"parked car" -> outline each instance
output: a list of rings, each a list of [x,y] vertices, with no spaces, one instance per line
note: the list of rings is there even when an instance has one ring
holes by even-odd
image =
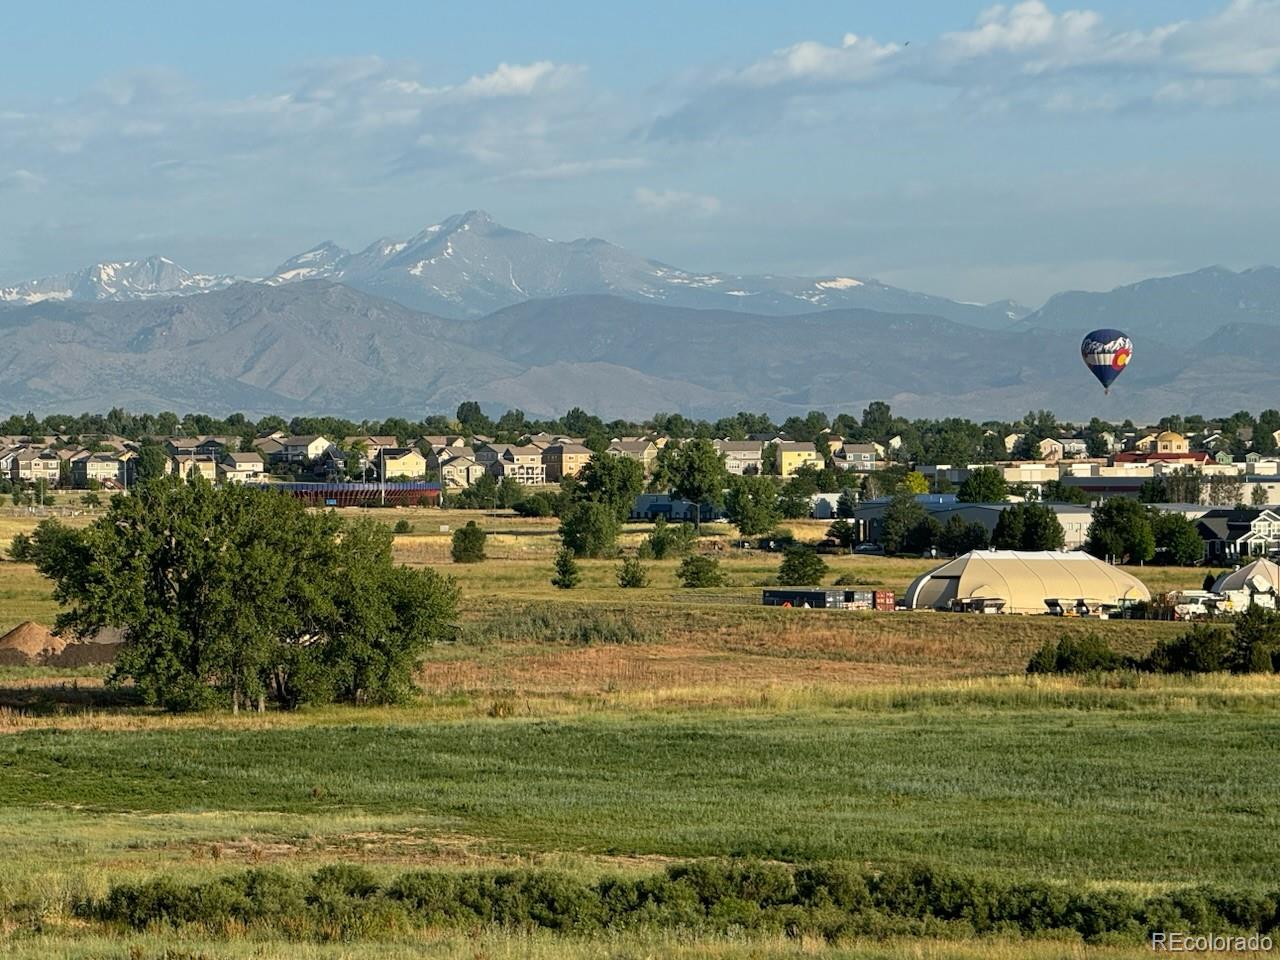
[[[884,548],[879,544],[866,542],[859,544],[854,548],[854,554],[866,554],[883,555],[885,552]]]

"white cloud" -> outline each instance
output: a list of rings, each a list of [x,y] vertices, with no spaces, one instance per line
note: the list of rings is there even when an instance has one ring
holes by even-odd
[[[540,90],[553,89],[570,81],[580,72],[580,68],[556,64],[550,61],[540,61],[526,65],[514,65],[503,62],[493,71],[487,74],[474,76],[461,85],[460,90],[465,95],[479,97],[528,96]]]
[[[642,187],[634,190],[634,199],[641,208],[653,213],[666,214],[671,213],[701,216],[713,216],[721,210],[721,203],[718,197],[669,189],[658,190]]]
[[[684,104],[656,119],[650,130],[651,139],[674,140],[752,132],[803,113],[795,108],[817,97],[845,96],[874,87],[923,85],[954,94],[965,107],[989,113],[1021,108],[1044,110],[1107,110],[1146,105],[1219,105],[1273,93],[1272,80],[1280,79],[1280,0],[1234,0],[1216,13],[1200,19],[1169,22],[1144,31],[1115,29],[1098,11],[1086,9],[1055,10],[1043,0],[1024,0],[985,8],[970,28],[918,40],[906,47],[848,33],[838,45],[809,40],[786,47],[740,69],[714,74],[692,89]]]
[[[26,169],[20,168],[0,175],[0,192],[4,191],[35,192],[41,189],[46,183],[44,178]]]
[[[603,173],[641,169],[649,165],[649,161],[639,157],[608,157],[595,159],[564,161],[545,166],[531,167],[518,170],[506,175],[500,179],[527,180],[568,180]]]

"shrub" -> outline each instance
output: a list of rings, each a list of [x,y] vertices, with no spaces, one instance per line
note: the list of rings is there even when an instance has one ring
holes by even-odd
[[[466,525],[453,532],[452,539],[451,553],[454,563],[477,563],[486,559],[485,546],[487,535],[474,521],[468,521]]]
[[[601,557],[613,552],[620,527],[620,523],[613,509],[609,504],[591,501],[580,501],[575,503],[562,515],[559,531],[563,544],[577,557]]]
[[[688,554],[697,540],[697,532],[692,524],[684,523],[672,526],[664,517],[659,517],[654,524],[654,528],[645,542],[642,549],[650,558],[659,560]]]
[[[639,558],[635,557],[629,557],[624,559],[617,572],[617,580],[620,588],[644,588],[648,582],[648,575]]]
[[[1089,942],[1138,941],[1156,930],[1271,932],[1278,926],[1276,894],[1180,887],[1144,897],[1128,891],[1063,884],[993,880],[930,864],[897,865],[876,871],[841,863],[798,865],[727,859],[694,861],[670,866],[664,874],[641,877],[605,877],[589,882],[556,871],[529,869],[459,873],[428,870],[405,873],[382,888],[363,867],[341,864],[324,867],[304,881],[271,871],[250,870],[197,884],[181,884],[168,877],[112,886],[105,897],[77,905],[79,915],[136,929],[200,923],[213,929],[231,922],[279,932],[292,939],[366,939],[419,926],[445,926],[468,931],[483,926],[577,934],[643,928],[673,931],[748,931],[835,940],[845,936],[1019,934],[1029,937],[1072,932]]]
[[[539,491],[530,495],[520,502],[516,503],[513,508],[516,513],[521,516],[538,518],[549,517],[556,515],[558,507],[557,499],[552,495],[543,491]]]
[[[1125,664],[1124,658],[1110,649],[1105,640],[1095,634],[1090,633],[1078,638],[1067,636],[1061,637],[1056,644],[1049,640],[1033,655],[1026,668],[1027,673],[1081,673],[1116,670]]]
[[[725,582],[717,559],[698,555],[690,555],[682,561],[676,573],[677,578],[685,588],[701,588],[721,586]]]
[[[554,572],[551,582],[553,586],[562,589],[572,589],[580,583],[581,577],[574,553],[569,547],[564,546],[556,553]]]
[[[785,586],[807,586],[820,584],[829,569],[826,563],[810,547],[796,546],[786,550],[778,575],[778,583]]]
[[[1206,673],[1230,670],[1235,639],[1230,631],[1220,626],[1195,625],[1186,633],[1176,638],[1159,641],[1143,663],[1144,669],[1159,673]]]
[[[34,562],[34,555],[32,547],[32,537],[23,531],[13,536],[9,549],[9,556],[12,561],[20,563]]]
[[[392,532],[398,535],[408,534],[412,532],[414,528],[412,524],[407,519],[401,518],[395,524]]]

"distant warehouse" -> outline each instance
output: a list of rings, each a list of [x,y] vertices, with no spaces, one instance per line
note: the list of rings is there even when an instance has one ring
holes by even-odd
[[[1030,614],[1058,612],[1104,615],[1151,598],[1147,587],[1134,577],[1090,555],[1082,552],[979,550],[962,555],[917,578],[908,588],[905,598],[907,608],[984,612],[1025,613]]]

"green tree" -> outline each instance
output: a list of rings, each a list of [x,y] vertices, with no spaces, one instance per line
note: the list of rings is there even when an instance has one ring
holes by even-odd
[[[675,496],[700,506],[708,504],[716,505],[721,504],[728,477],[723,458],[708,439],[694,439],[680,446],[671,457],[669,465],[672,492]],[[700,511],[696,525],[700,526]]]
[[[1280,664],[1280,613],[1252,605],[1235,618],[1233,650],[1230,659],[1230,669],[1236,673],[1264,673],[1275,672]]]
[[[1102,502],[1095,510],[1087,535],[1086,549],[1095,556],[1123,563],[1143,563],[1151,559],[1155,552],[1155,539],[1147,508],[1136,500],[1114,497]]]
[[[778,574],[778,583],[785,586],[805,586],[818,585],[829,571],[828,566],[814,550],[806,546],[797,545],[786,550]]]
[[[554,573],[551,581],[552,585],[560,589],[572,589],[580,583],[581,577],[573,550],[564,545],[557,552],[554,564]]]
[[[725,582],[720,570],[719,561],[713,558],[694,554],[685,558],[681,563],[676,573],[677,578],[685,588],[702,588],[720,586]]]
[[[559,532],[563,544],[577,557],[601,557],[610,554],[614,549],[620,529],[620,524],[613,507],[605,503],[583,499],[571,505],[562,515]]]
[[[648,582],[648,575],[639,557],[626,557],[621,563],[617,572],[617,580],[620,588],[644,588]]]
[[[1043,485],[1041,497],[1042,502],[1079,504],[1080,505],[1087,505],[1090,501],[1089,495],[1081,488],[1065,484],[1059,480],[1050,480]]]
[[[644,468],[639,460],[625,457],[597,453],[590,458],[578,477],[580,494],[583,498],[606,504],[613,511],[619,522],[624,521],[630,516],[637,496],[643,492],[645,484]]]
[[[992,467],[981,467],[971,472],[961,485],[957,494],[957,501],[965,503],[999,503],[1007,500],[1008,488],[1003,474],[999,469]]]
[[[487,537],[486,532],[473,520],[469,520],[466,524],[453,532],[451,540],[451,555],[454,563],[477,563],[486,560],[485,548]]]
[[[931,515],[926,515],[908,532],[904,545],[904,551],[923,555],[938,547],[943,537],[943,528],[939,521]]]
[[[1195,565],[1203,559],[1205,551],[1204,542],[1200,536],[1195,525],[1188,518],[1176,513],[1152,511],[1151,524],[1156,554],[1169,563],[1184,566]]]
[[[1052,507],[1037,503],[1019,503],[1005,508],[1001,513],[991,537],[991,546],[996,549],[1038,551],[1063,549],[1065,541],[1065,533]]]
[[[670,524],[664,517],[659,516],[655,521],[653,529],[641,549],[652,559],[661,560],[671,557],[685,555],[693,548],[697,539],[696,531],[691,524],[685,523],[677,525]]]
[[[960,514],[952,514],[943,528],[937,545],[941,551],[952,556],[958,556],[974,550],[986,549],[989,544],[989,536],[985,527],[979,522],[966,522]]]
[[[61,630],[87,637],[106,627],[122,628],[126,639],[111,677],[113,683],[132,681],[145,699],[171,709],[189,709],[229,702],[233,708],[269,697],[284,708],[336,698],[364,702],[394,699],[408,693],[407,677],[425,645],[451,635],[458,593],[452,582],[432,572],[394,566],[391,530],[368,520],[347,524],[331,512],[309,512],[300,501],[254,487],[161,480],[142,484],[128,497],[113,497],[101,519],[74,532],[55,524],[38,527],[32,546],[40,572],[54,580],[54,596],[65,609],[56,622]]]
[[[845,519],[852,519],[858,506],[857,494],[851,489],[846,487],[841,490],[840,496],[837,502],[836,511],[838,517]]]
[[[837,519],[831,523],[826,532],[826,536],[836,541],[843,548],[851,551],[857,540],[857,531],[854,525],[843,519]]]
[[[910,533],[928,516],[925,508],[916,500],[915,495],[904,491],[895,495],[887,506],[882,520],[881,543],[887,554],[896,554],[909,549],[908,540]]]
[[[1254,506],[1265,506],[1270,502],[1265,485],[1256,482],[1252,487],[1251,498],[1251,504]]]
[[[775,527],[783,515],[779,507],[777,486],[771,478],[761,476],[749,477],[736,477],[731,480],[725,500],[726,517],[736,526],[743,537],[751,537],[763,535]]]
[[[138,482],[143,483],[164,477],[168,474],[169,460],[166,450],[161,445],[148,441],[140,446],[135,463],[135,475]]]

